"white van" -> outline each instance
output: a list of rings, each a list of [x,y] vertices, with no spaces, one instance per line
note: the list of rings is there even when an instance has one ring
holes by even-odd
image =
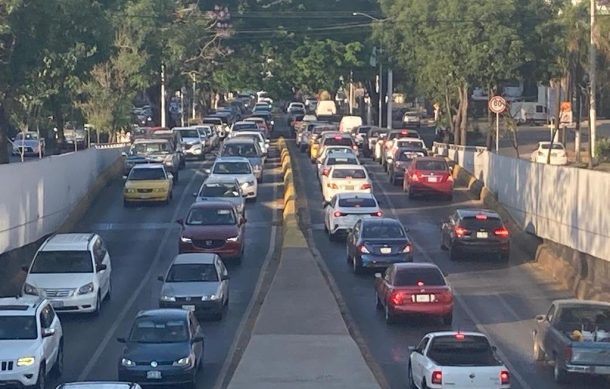
[[[343,117],[340,122],[339,129],[340,132],[349,132],[351,133],[353,129],[357,127],[362,126],[363,122],[361,117],[357,116],[343,116]]]
[[[319,101],[316,108],[315,113],[317,117],[324,116],[329,116],[336,115],[337,111],[336,105],[334,101],[330,100],[322,100],[324,101]]]

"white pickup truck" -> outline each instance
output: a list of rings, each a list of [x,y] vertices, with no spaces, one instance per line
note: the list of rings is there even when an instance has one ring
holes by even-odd
[[[410,388],[425,389],[441,389],[445,388],[460,389],[505,389],[510,388],[510,374],[507,368],[497,358],[495,354],[495,347],[490,344],[486,336],[480,333],[472,332],[450,332],[436,332],[425,335],[417,347],[410,347],[410,352],[408,370],[408,377]]]

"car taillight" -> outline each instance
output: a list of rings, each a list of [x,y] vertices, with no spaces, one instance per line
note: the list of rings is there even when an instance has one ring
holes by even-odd
[[[442,291],[444,292],[436,293],[435,292],[435,297],[438,302],[441,303],[449,303],[453,301],[453,295],[451,291]]]
[[[572,359],[573,354],[572,347],[568,346],[564,348],[564,358],[566,362],[570,362]]]
[[[358,250],[359,252],[367,254],[371,252],[362,244],[358,246]]]
[[[336,211],[333,213],[334,217],[341,217],[347,215],[339,211]]]
[[[390,298],[390,302],[394,305],[401,305],[406,303],[409,299],[409,294],[405,292],[401,291],[395,291],[391,293]]]
[[[353,145],[355,146],[352,146],[353,150],[358,150],[358,146],[357,145]]]
[[[470,232],[466,229],[462,227],[458,226],[457,225],[454,229],[454,232],[456,236],[460,238],[465,236],[465,235]]]
[[[505,370],[502,370],[500,373],[500,377],[501,385],[506,385],[510,384],[510,375],[509,371]]]
[[[417,173],[414,173],[411,175],[411,179],[414,181],[419,181],[419,177]]]
[[[442,385],[442,371],[438,371],[438,370],[432,372],[431,381],[432,384],[438,385]]]
[[[383,212],[382,211],[378,211],[378,212],[371,213],[370,215],[372,216],[381,217],[383,216]]]
[[[405,253],[410,253],[412,250],[412,248],[410,244],[408,244],[403,248],[402,252]]]
[[[338,189],[338,186],[334,183],[328,183],[327,186],[328,187],[332,189]]]
[[[504,227],[500,227],[502,228],[495,229],[494,232],[495,235],[504,238],[508,238],[509,236],[509,231]]]
[[[371,184],[367,183],[361,185],[361,190],[367,189],[371,189],[372,188]]]

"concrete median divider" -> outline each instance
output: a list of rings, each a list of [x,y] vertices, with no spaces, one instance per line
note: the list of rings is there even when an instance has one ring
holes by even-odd
[[[285,140],[280,138],[281,161],[284,180],[283,237],[280,263],[260,310],[248,344],[228,386],[231,389],[340,388],[369,389],[380,387],[355,342],[350,335],[337,303],[308,246],[306,238],[300,228],[297,212],[295,187],[290,156]]]

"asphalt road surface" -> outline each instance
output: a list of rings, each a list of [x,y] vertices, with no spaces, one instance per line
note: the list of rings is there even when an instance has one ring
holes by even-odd
[[[104,303],[100,316],[60,314],[65,336],[65,371],[59,382],[92,380],[116,380],[118,360],[123,346],[116,341],[116,337],[126,336],[136,314],[140,310],[157,308],[161,282],[157,281],[157,276],[165,272],[169,263],[177,253],[179,232],[179,227],[175,220],[184,216],[204,178],[203,168],[211,165],[212,157],[204,162],[187,162],[187,167],[180,172],[180,180],[174,191],[174,197],[169,206],[146,206],[124,209],[122,201],[123,182],[119,180],[113,182],[102,192],[78,227],[78,231],[93,231],[99,233],[107,243],[113,266],[112,279],[113,292],[111,301]],[[278,177],[272,176],[267,165],[264,183],[259,184],[258,202],[247,204],[246,250],[241,266],[227,263],[231,278],[230,283],[231,300],[227,315],[220,321],[203,321],[205,340],[204,369],[199,373],[198,388],[211,388],[217,379],[253,294],[263,263],[272,256],[275,245],[271,240],[281,235],[274,224],[276,200],[282,196],[278,191]],[[53,389],[58,382],[51,382],[48,387]],[[278,152],[273,147],[270,158]]]
[[[446,273],[456,296],[453,329],[482,331],[487,334],[498,348],[500,356],[512,372],[512,387],[524,389],[546,389],[563,387],[553,383],[551,367],[534,361],[532,355],[532,332],[535,314],[546,313],[552,299],[569,297],[569,293],[537,269],[531,258],[513,245],[509,265],[487,260],[450,262],[448,253],[439,249],[440,221],[458,207],[477,207],[481,205],[469,197],[464,189],[457,189],[453,202],[437,200],[409,200],[400,187],[389,184],[387,176],[380,166],[369,159],[362,159],[373,178],[375,195],[380,201],[386,216],[399,218],[408,229],[415,244],[415,261],[436,263]],[[449,329],[433,319],[412,318],[391,326],[386,325],[382,314],[376,310],[372,273],[359,276],[354,275],[345,258],[345,242],[329,242],[323,227],[322,198],[320,190],[314,168],[305,155],[298,152],[292,143],[292,153],[296,157],[298,193],[306,202],[309,231],[315,245],[314,252],[321,257],[328,267],[344,301],[362,342],[368,350],[376,366],[391,388],[406,388],[408,346],[415,346],[427,332]],[[610,383],[602,378],[577,377],[563,388],[610,388]],[[429,130],[423,129],[424,138],[430,138]]]

